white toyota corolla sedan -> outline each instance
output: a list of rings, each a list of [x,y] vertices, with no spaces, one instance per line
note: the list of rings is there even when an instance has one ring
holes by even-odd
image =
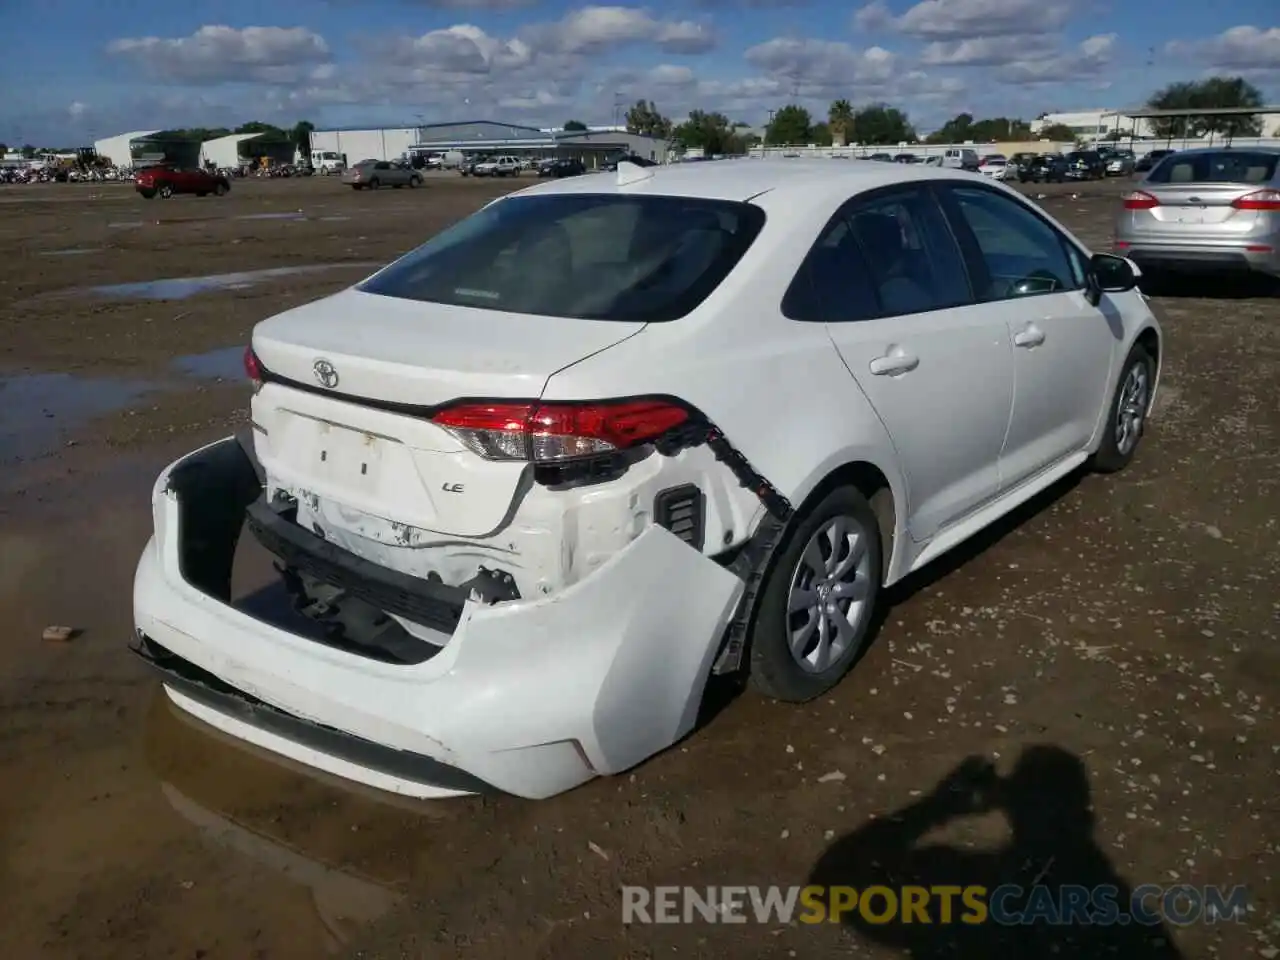
[[[136,651],[156,667],[174,704],[230,735],[339,776],[420,798],[496,790],[537,799],[633,766],[691,731],[709,674],[744,671],[764,694],[801,703],[835,686],[863,651],[881,589],[938,557],[1076,468],[1117,471],[1134,457],[1159,377],[1163,337],[1127,259],[1090,252],[1061,225],[1013,190],[973,174],[914,165],[749,161],[639,169],[547,182],[497,200],[350,289],[259,323],[245,361],[254,386],[251,432],[197,450],[166,468],[154,487],[154,532],[135,575]],[[231,568],[242,527],[277,558],[289,617],[232,598]]]

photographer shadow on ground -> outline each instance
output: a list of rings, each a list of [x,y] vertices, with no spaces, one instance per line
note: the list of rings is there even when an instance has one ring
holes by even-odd
[[[1097,912],[1129,915],[1132,891],[1094,841],[1088,774],[1080,758],[1055,746],[1033,746],[1024,751],[1010,775],[1002,779],[989,762],[975,756],[963,762],[928,795],[907,807],[873,821],[833,843],[815,865],[808,882],[812,885],[854,887],[860,896],[870,886],[891,888],[901,901],[903,886],[955,888],[950,922],[940,924],[941,909],[935,895],[928,900],[929,922],[904,922],[901,910],[888,922],[874,922],[884,915],[885,900],[872,898],[869,920],[859,908],[843,912],[840,921],[871,941],[906,952],[914,960],[1070,960],[1182,960],[1162,922],[1105,921]],[[959,819],[999,810],[1007,818],[1012,838],[994,851],[971,851],[923,841],[925,837]],[[985,887],[991,916],[981,923],[961,922],[967,908],[957,889],[974,885]],[[1144,911],[1158,910],[1157,898],[1146,898]],[[1081,920],[1087,910],[1096,922]],[[1086,889],[1093,900],[1081,904]],[[1062,910],[1074,898],[1076,906]]]

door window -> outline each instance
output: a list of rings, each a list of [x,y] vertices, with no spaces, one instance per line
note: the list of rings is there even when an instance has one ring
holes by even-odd
[[[806,259],[783,304],[784,313],[796,319],[839,322],[905,315],[952,307],[973,302],[963,257],[931,192],[915,187],[854,202],[829,226]]]
[[[971,237],[987,276],[984,283],[979,284],[978,299],[987,302],[1079,289],[1084,279],[1070,262],[1067,243],[1053,227],[1019,202],[1000,195],[993,190],[965,187],[951,187],[950,192],[956,203],[956,214]]]

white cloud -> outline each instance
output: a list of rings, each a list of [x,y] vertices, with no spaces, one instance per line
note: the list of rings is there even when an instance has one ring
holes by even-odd
[[[240,29],[219,25],[205,25],[188,37],[174,38],[147,37],[118,39],[107,45],[107,52],[140,68],[148,74],[159,79],[182,82],[226,82],[257,81],[271,83],[289,83],[304,78],[309,70],[328,61],[331,52],[323,37],[304,27],[269,27],[253,26]]]
[[[1116,50],[1118,39],[1117,34],[1104,34],[1090,37],[1071,49],[1047,56],[1027,56],[1011,62],[1000,68],[996,75],[999,80],[1026,86],[1084,80],[1091,77],[1096,80],[1098,72],[1106,68],[1111,62]]]
[[[538,49],[556,53],[594,55],[613,47],[646,42],[655,44],[662,50],[672,53],[703,53],[715,47],[715,36],[707,25],[687,20],[678,21],[658,19],[645,9],[622,6],[587,6],[567,13],[560,21],[535,25],[522,32]]]
[[[1166,52],[1175,56],[1189,56],[1215,68],[1248,72],[1280,71],[1280,27],[1264,29],[1249,25],[1231,27],[1218,35],[1203,41],[1173,41],[1166,46]]]
[[[854,18],[855,26],[867,31],[887,29],[922,40],[951,41],[979,37],[1016,37],[1052,32],[1061,28],[1069,18],[1072,8],[1068,0],[923,0],[908,9],[900,16],[894,17],[883,0],[875,0],[856,12]]]

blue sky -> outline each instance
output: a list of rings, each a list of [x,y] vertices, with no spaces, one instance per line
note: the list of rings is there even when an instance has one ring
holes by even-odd
[[[1218,72],[1247,76],[1274,102],[1280,100],[1280,8],[1275,0],[1166,0],[1154,6],[1123,0],[882,0],[849,4],[822,0],[659,0],[635,7],[497,0],[225,0],[213,4],[88,0],[45,0],[6,9],[0,44],[0,82],[7,94],[0,109],[0,143],[73,144],[136,129],[267,121],[354,125],[485,118],[554,126],[572,118],[592,124],[612,123],[615,100],[653,99],[662,112],[678,120],[695,108],[723,110],[731,119],[761,124],[770,110],[798,100],[822,115],[833,98],[894,103],[926,131],[959,112],[1032,118],[1042,111],[1134,106],[1165,82]]]

